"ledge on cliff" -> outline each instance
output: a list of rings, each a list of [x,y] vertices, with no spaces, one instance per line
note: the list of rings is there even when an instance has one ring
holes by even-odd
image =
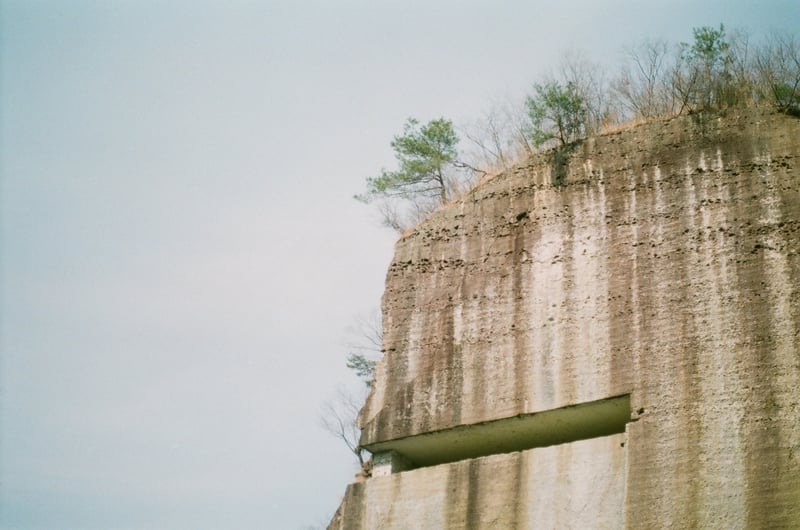
[[[570,442],[625,432],[625,426],[631,419],[629,394],[607,399],[529,414],[523,414],[473,425],[464,425],[453,428],[365,446],[373,454],[393,451],[410,463],[405,468],[424,467],[497,454],[508,453]]]

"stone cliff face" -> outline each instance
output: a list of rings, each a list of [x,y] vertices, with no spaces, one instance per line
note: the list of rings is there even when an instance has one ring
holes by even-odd
[[[741,110],[721,116],[689,116],[647,124],[585,140],[566,154],[541,153],[517,168],[483,183],[457,202],[445,207],[400,241],[388,272],[383,304],[385,357],[378,368],[376,385],[361,414],[362,446],[378,447],[415,436],[629,394],[631,420],[620,434],[415,469],[350,486],[332,528],[495,527],[793,527],[800,523],[800,120],[764,110]]]

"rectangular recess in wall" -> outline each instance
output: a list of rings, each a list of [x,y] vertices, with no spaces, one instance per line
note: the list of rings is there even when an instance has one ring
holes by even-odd
[[[475,424],[467,425],[367,445],[363,447],[374,454],[393,451],[409,462],[412,468],[424,467],[497,454],[514,452],[625,432],[625,426],[631,420],[630,394],[620,396]]]

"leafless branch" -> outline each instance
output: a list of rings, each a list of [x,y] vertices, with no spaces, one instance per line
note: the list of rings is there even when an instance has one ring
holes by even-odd
[[[345,347],[354,350],[371,352],[378,354],[382,353],[383,347],[382,322],[382,315],[380,310],[376,308],[371,311],[366,315],[359,315],[355,317],[353,325],[347,327],[346,331],[349,337]]]
[[[358,424],[358,416],[363,400],[355,397],[341,386],[337,391],[336,396],[322,405],[319,418],[321,427],[337,438],[343,441],[347,447],[354,455],[362,466],[364,465],[363,451],[359,444],[361,430]]]

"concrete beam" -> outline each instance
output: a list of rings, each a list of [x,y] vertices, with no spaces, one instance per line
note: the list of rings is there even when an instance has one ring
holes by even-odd
[[[382,473],[387,474],[408,469],[435,465],[491,455],[525,450],[625,432],[625,426],[631,420],[630,394],[611,398],[476,424],[467,425],[368,445],[364,448],[373,453],[375,461],[373,476],[378,476],[379,459],[385,463]]]

